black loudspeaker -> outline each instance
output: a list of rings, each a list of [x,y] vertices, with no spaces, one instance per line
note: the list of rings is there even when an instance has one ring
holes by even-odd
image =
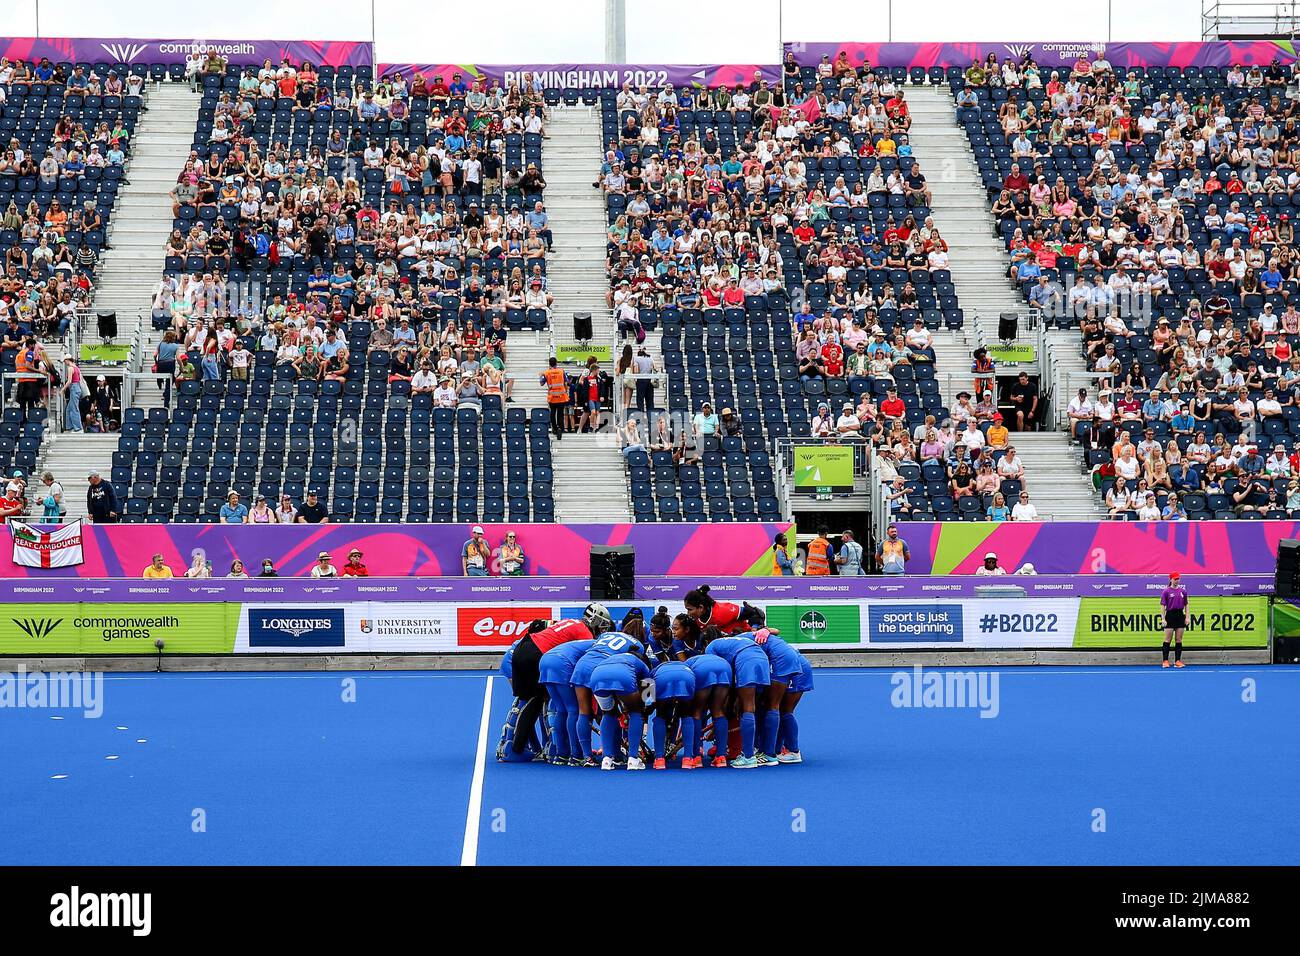
[[[1286,598],[1300,596],[1300,539],[1284,539],[1279,542],[1275,576],[1275,596]]]
[[[574,336],[577,341],[582,342],[590,341],[593,337],[593,322],[591,313],[581,312],[575,312],[573,316]]]
[[[115,312],[99,312],[97,315],[98,336],[106,341],[117,337],[118,325],[117,317]]]
[[[635,561],[634,547],[626,546],[592,546],[590,553],[590,596],[593,601],[625,601],[634,599]]]
[[[1001,341],[1008,342],[1014,341],[1018,336],[1018,315],[1015,313],[1000,313],[999,317],[998,332],[998,336]]]
[[[1300,637],[1287,637],[1275,636],[1273,640],[1273,664],[1295,664],[1300,663]]]

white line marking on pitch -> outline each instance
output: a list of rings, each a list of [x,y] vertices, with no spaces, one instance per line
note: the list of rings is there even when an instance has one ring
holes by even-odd
[[[492,695],[493,677],[488,675],[485,683],[483,704],[477,744],[474,770],[470,789],[461,862],[461,866],[476,866],[481,813],[481,808]]]

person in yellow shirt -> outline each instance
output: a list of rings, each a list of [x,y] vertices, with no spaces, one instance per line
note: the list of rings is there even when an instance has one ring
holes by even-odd
[[[877,154],[881,156],[893,156],[897,154],[897,145],[892,136],[892,134],[886,133],[875,143]]]
[[[1004,426],[1002,413],[995,413],[992,418],[992,423],[986,435],[987,445],[994,450],[1006,449],[1009,438],[1009,430]]]
[[[172,571],[164,562],[164,556],[160,553],[153,554],[152,563],[144,569],[142,573],[142,577],[148,579],[167,579],[175,577]]]

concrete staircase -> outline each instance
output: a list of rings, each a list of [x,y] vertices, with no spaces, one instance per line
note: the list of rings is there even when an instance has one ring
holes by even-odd
[[[955,107],[946,86],[908,86],[906,96],[913,119],[908,136],[933,194],[933,217],[949,246],[952,273],[957,295],[969,326],[976,314],[994,323],[1000,311],[1024,311],[1026,303],[1007,277],[1010,264],[1003,242],[996,237],[983,183],[963,129],[957,124]]]
[[[64,488],[64,501],[67,511],[67,520],[86,516],[86,494],[88,487],[87,477],[91,470],[97,470],[105,482],[110,480],[113,452],[117,450],[118,438],[117,434],[94,434],[64,433],[44,445],[32,474],[37,478],[46,471],[51,472]],[[42,491],[38,479],[29,483],[29,498],[35,499]],[[120,499],[125,500],[130,489],[116,488]],[[41,509],[33,508],[30,513],[39,514]]]
[[[122,187],[110,225],[109,240],[111,247],[103,259],[93,307],[100,311],[114,311],[118,314],[119,341],[133,341],[142,323],[148,330],[152,295],[164,267],[166,238],[170,234],[172,221],[170,192],[191,150],[200,95],[184,84],[166,82],[149,86],[146,103],[147,108],[138,127],[127,174],[128,183]],[[162,392],[150,381],[137,387],[132,404],[144,408],[162,405]],[[147,368],[160,335],[153,332],[148,341],[149,354],[143,357]]]
[[[1044,520],[1066,521],[1095,520],[1105,518],[1105,512],[1093,487],[1090,476],[1083,473],[1081,449],[1068,444],[1066,432],[1012,432],[1011,442],[1024,462],[1025,482],[1033,503]]]
[[[556,521],[563,524],[586,523],[624,523],[632,521],[627,477],[622,457],[613,433],[593,433],[589,434],[569,434],[559,441],[552,440]]]
[[[974,331],[977,318],[983,321],[986,335],[995,334],[999,312],[1025,312],[1027,307],[1019,291],[1006,275],[1011,265],[1003,242],[997,238],[983,183],[946,86],[907,86],[906,97],[914,120],[908,135],[933,194],[932,210],[939,230],[948,242],[953,280],[966,320],[962,332],[936,332],[936,372],[950,408],[958,390],[972,391],[971,352],[976,346]],[[1085,520],[1104,516],[1083,466],[1079,449],[1070,445],[1066,431],[1013,433],[1012,440],[1025,463],[1026,483],[1041,517],[1057,520]],[[1060,419],[1084,368],[1077,331],[1048,331],[1046,345],[1053,355],[1057,378],[1051,385]]]
[[[555,295],[554,312],[558,342],[573,342],[572,313],[592,312],[594,344],[612,344],[616,330],[606,300],[608,285],[604,262],[607,218],[602,192],[591,186],[598,176],[601,151],[600,119],[592,107],[553,107],[544,148],[547,205],[556,239],[556,248],[548,260],[548,274],[554,278]]]
[[[597,177],[601,147],[599,115],[589,107],[552,107],[543,148],[546,203],[556,246],[548,258],[548,273],[555,298],[552,313],[555,343],[574,343],[572,320],[573,312],[591,312],[594,344],[610,346],[612,359],[601,366],[611,373],[618,354],[615,327],[605,299],[608,285],[604,262],[606,217],[602,192],[591,186]],[[600,522],[628,522],[632,520],[626,472],[613,432],[591,434],[572,434],[552,443],[556,520],[563,523]],[[516,384],[515,399],[531,406],[545,406],[545,395],[537,377],[549,357],[549,351],[529,353],[529,381]],[[517,364],[512,350],[510,364]]]

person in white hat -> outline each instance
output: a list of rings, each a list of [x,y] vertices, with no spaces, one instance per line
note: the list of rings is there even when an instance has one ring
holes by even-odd
[[[482,526],[475,525],[472,529],[470,539],[466,541],[462,549],[462,573],[467,576],[490,576],[489,568],[490,548],[485,539]]]
[[[1007,571],[998,564],[998,557],[996,553],[991,551],[985,554],[983,564],[975,573],[980,576],[992,576],[1005,575]]]
[[[332,563],[331,556],[328,551],[320,551],[318,554],[317,564],[311,569],[311,576],[314,578],[334,578],[339,576],[338,570]]]

